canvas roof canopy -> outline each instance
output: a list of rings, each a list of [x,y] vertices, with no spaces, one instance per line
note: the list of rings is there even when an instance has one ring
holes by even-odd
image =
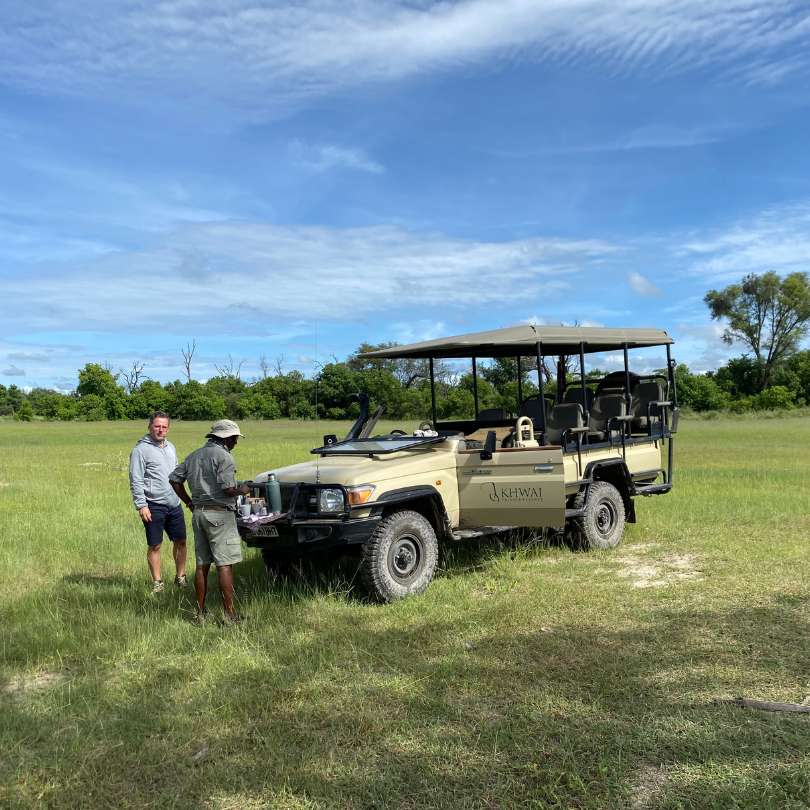
[[[403,345],[361,354],[365,358],[450,358],[534,356],[539,341],[544,355],[577,354],[582,344],[586,353],[619,350],[624,347],[635,348],[673,344],[673,340],[665,331],[648,328],[616,328],[538,325],[521,325],[500,329],[473,333]]]

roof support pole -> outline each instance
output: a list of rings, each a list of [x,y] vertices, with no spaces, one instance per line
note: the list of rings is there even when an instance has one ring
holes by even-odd
[[[673,403],[673,407],[677,407],[677,395],[674,365],[671,356],[671,348],[669,343],[666,347],[668,378],[670,386],[670,392],[669,397]]]
[[[631,402],[630,379],[628,348],[626,342],[623,346],[624,367],[625,377],[625,399],[628,415],[631,411]]]
[[[539,392],[540,414],[540,429],[543,434],[543,440],[545,443],[546,421],[546,414],[545,401],[543,389],[543,365],[542,344],[539,340],[536,344],[536,354]]]
[[[588,425],[589,415],[589,410],[587,406],[587,390],[585,372],[584,342],[580,342],[579,347],[580,373],[581,377],[582,399],[582,403],[585,425]]]
[[[474,408],[474,412],[475,420],[478,421],[479,411],[478,393],[477,366],[476,358],[472,357],[472,378],[473,386]]]
[[[559,355],[557,359],[556,382],[556,399],[557,403],[562,403],[564,398],[566,383],[566,355]]]
[[[435,387],[434,366],[434,362],[433,358],[429,358],[429,371],[431,395],[431,411],[433,428],[436,429],[437,420]]]
[[[521,358],[518,354],[516,358],[517,374],[517,399],[518,413],[523,402],[522,381],[522,367]]]

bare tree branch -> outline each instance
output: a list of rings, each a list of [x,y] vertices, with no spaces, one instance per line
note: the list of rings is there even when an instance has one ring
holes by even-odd
[[[191,343],[187,343],[186,347],[181,349],[181,353],[183,357],[183,362],[188,383],[192,378],[191,373],[192,361],[196,348],[196,339],[193,339]]]
[[[281,377],[284,373],[283,368],[287,359],[283,353],[275,358],[273,366],[274,366],[275,376]]]
[[[219,376],[224,377],[232,377],[239,380],[240,378],[241,369],[245,362],[244,359],[237,363],[229,352],[227,364],[219,365],[215,364],[215,368]]]
[[[131,368],[129,372],[121,369],[119,371],[124,380],[127,393],[130,394],[137,388],[141,380],[146,378],[143,374],[145,363],[137,361],[133,361]]]
[[[261,378],[266,380],[269,375],[270,370],[271,366],[265,354],[262,354],[259,360],[259,366],[261,373]]]

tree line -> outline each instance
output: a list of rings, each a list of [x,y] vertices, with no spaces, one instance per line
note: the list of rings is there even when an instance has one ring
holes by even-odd
[[[250,381],[241,380],[241,365],[229,357],[227,363],[217,367],[217,375],[203,382],[192,379],[192,364],[196,343],[189,343],[182,351],[186,380],[164,384],[144,377],[145,363],[135,362],[130,370],[116,373],[102,364],[89,363],[79,370],[76,390],[66,393],[39,387],[27,392],[14,385],[0,385],[0,415],[27,421],[32,419],[97,421],[146,418],[156,410],[164,410],[177,420],[243,419],[353,419],[359,411],[354,394],[363,390],[374,403],[384,403],[387,418],[430,419],[431,400],[427,361],[363,358],[363,353],[395,344],[362,345],[346,360],[327,363],[311,378],[296,370],[284,373],[279,362],[274,371],[263,357],[260,364],[264,377]],[[742,344],[747,351],[714,371],[698,375],[681,363],[675,371],[680,406],[697,411],[736,411],[784,409],[810,405],[810,350],[799,349],[810,321],[810,284],[805,273],[793,273],[782,279],[774,273],[746,276],[740,283],[708,292],[704,299],[712,317],[724,323],[723,339],[730,344]],[[479,364],[477,385],[479,408],[500,408],[516,414],[518,405],[517,363],[507,358]],[[459,373],[446,363],[436,362],[434,371],[437,387],[437,414],[439,419],[470,418],[474,415],[473,378],[471,372]],[[522,397],[538,393],[536,367],[529,359],[522,368]],[[557,388],[553,368],[543,368],[544,391],[554,394]]]

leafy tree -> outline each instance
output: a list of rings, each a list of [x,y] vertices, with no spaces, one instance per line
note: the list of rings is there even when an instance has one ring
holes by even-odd
[[[79,382],[76,390],[81,399],[90,396],[97,397],[101,400],[105,415],[103,418],[114,420],[126,418],[126,404],[124,391],[117,385],[117,376],[100,364],[88,363],[78,374]],[[89,419],[84,413],[92,414],[95,420],[96,407],[94,399],[85,409],[80,409],[80,418]]]
[[[402,358],[363,358],[359,355],[369,352],[392,348],[400,345],[395,342],[385,342],[378,344],[362,343],[355,352],[346,361],[346,366],[355,371],[384,370],[390,372],[404,388],[409,389],[429,379],[429,363],[428,359]],[[434,379],[446,381],[451,375],[449,367],[442,360],[435,360],[434,365]]]
[[[24,400],[15,413],[15,418],[20,421],[30,422],[34,416],[34,411],[32,405],[28,400]]]
[[[783,385],[796,394],[798,404],[810,404],[810,350],[804,350],[792,355],[775,373],[773,379],[774,385]]]
[[[263,419],[276,419],[281,417],[281,409],[277,400],[272,395],[256,391],[252,391],[244,397],[243,406],[246,414],[254,418]]]
[[[214,420],[226,416],[226,403],[223,397],[207,388],[197,381],[192,380],[185,384],[177,382],[171,384],[171,408],[170,412],[173,417],[186,420]]]
[[[806,333],[810,319],[810,284],[806,273],[792,273],[781,279],[775,272],[767,272],[760,276],[753,274],[745,276],[741,283],[731,285],[721,290],[710,290],[704,298],[713,319],[724,320],[727,324],[723,336],[725,343],[741,342],[750,348],[760,368],[758,392],[768,386],[775,368],[797,350],[799,343]]]
[[[2,400],[0,402],[0,414],[4,415],[13,414],[17,412],[21,406],[25,398],[24,394],[16,385],[12,384],[8,388],[4,388]]]
[[[754,395],[758,392],[762,375],[762,370],[759,362],[755,359],[745,355],[730,360],[726,365],[719,368],[712,376],[720,387],[734,398]]]
[[[93,393],[89,393],[79,398],[76,413],[77,417],[84,421],[101,421],[107,418],[107,413],[105,405],[105,400],[97,394]]]
[[[760,393],[753,399],[752,406],[758,410],[781,410],[793,408],[795,405],[795,393],[784,386],[779,385],[775,385],[766,389]]]
[[[47,389],[35,388],[28,395],[27,401],[30,403],[34,414],[41,416],[47,419],[57,419],[60,409],[63,400],[68,397],[58,392]]]
[[[359,391],[361,384],[359,379],[361,375],[349,368],[347,364],[341,363],[330,363],[323,366],[317,378],[318,409],[320,414],[335,419],[342,419],[347,418],[347,410],[350,404],[351,395]]]
[[[113,375],[108,369],[97,363],[87,363],[78,373],[78,384],[76,390],[80,397],[92,394],[104,399],[111,396],[116,396],[120,391],[117,382],[117,375]]]

